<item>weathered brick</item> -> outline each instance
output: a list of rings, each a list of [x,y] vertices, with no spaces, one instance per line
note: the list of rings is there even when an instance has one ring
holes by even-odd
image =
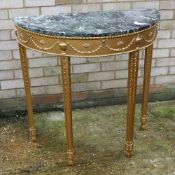
[[[157,38],[163,39],[166,38],[170,38],[171,36],[171,30],[159,30],[157,36]]]
[[[1,89],[11,89],[20,88],[24,87],[24,84],[22,79],[18,79],[16,80],[11,80],[1,81]]]
[[[116,79],[128,78],[128,70],[120,70],[118,71],[115,72]]]
[[[160,58],[162,59],[157,59],[156,65],[159,66],[171,66],[175,65],[175,58]]]
[[[56,5],[60,4],[58,5],[62,4],[60,5],[65,4],[71,4],[72,2],[72,0],[57,0],[55,1]],[[79,3],[82,1],[80,0],[79,0],[80,2]]]
[[[80,73],[89,72],[93,72],[100,71],[100,63],[95,63],[91,64],[85,64],[77,65],[73,65],[73,73]]]
[[[139,94],[143,92],[140,88],[139,90],[139,86],[143,86],[143,77],[139,77],[137,80],[137,94]],[[151,77],[150,80],[150,85],[154,83],[154,77]],[[140,91],[141,91],[141,92],[140,93]]]
[[[165,1],[160,1],[160,9],[174,9],[175,4],[174,0],[163,0]]]
[[[85,91],[83,92],[78,92],[72,93],[72,100],[75,101],[80,101],[88,99],[89,95],[89,91]]]
[[[56,95],[57,94],[52,94],[48,95],[47,93],[47,95],[43,94],[42,96],[37,96],[33,98],[33,103],[34,105],[41,104],[50,104],[48,103],[53,104],[55,104],[59,102],[60,100],[60,96]]]
[[[8,11],[6,10],[0,10],[0,19],[8,19]]]
[[[0,60],[8,60],[12,59],[11,51],[0,51]]]
[[[104,3],[103,6],[102,5],[104,11],[109,10],[126,10],[131,9],[131,3],[127,2],[122,2],[124,3]]]
[[[127,79],[123,79],[119,80],[116,80],[102,81],[102,89],[119,88],[117,87],[127,87]]]
[[[114,70],[118,70],[127,69],[128,67],[128,62],[124,61],[120,61],[116,62],[110,62],[102,63],[102,71]]]
[[[15,30],[11,30],[11,38],[12,40],[16,40],[17,36],[16,38]]]
[[[158,42],[157,38],[153,43],[153,48],[157,48]]]
[[[173,10],[161,10],[160,13],[161,19],[173,19]]]
[[[55,5],[55,0],[45,0],[47,1],[39,0],[35,1],[37,0],[25,0],[25,5],[26,7],[39,6],[50,6]]]
[[[144,68],[144,58],[143,60],[139,60],[139,68]],[[154,67],[155,65],[156,60],[153,58],[151,67]]]
[[[95,3],[108,2],[116,2],[116,0],[87,0],[87,3]]]
[[[171,66],[170,68],[169,66],[169,74],[175,74],[175,66]]]
[[[93,11],[97,11],[101,10],[101,5],[99,4],[75,4],[77,5],[72,5],[72,11],[73,13],[80,12],[86,12]]]
[[[11,50],[19,48],[18,47],[18,45],[16,41],[11,40],[9,41],[0,41],[0,51],[3,50]]]
[[[160,29],[167,30],[172,30],[170,29],[175,28],[175,20],[167,20],[163,21],[163,19],[160,23]]]
[[[27,49],[27,58],[38,58],[42,57],[42,53],[40,52],[35,51]],[[20,58],[19,54],[19,50],[13,50],[12,52],[13,58],[18,59]]]
[[[49,58],[43,58],[29,59],[29,63],[30,67],[40,67],[43,66],[41,67],[50,66],[56,66],[57,64],[57,58],[55,57],[51,57]]]
[[[16,92],[16,96],[19,97],[24,97],[25,95],[25,93],[24,88],[22,89],[17,89]]]
[[[129,54],[119,54],[118,56],[117,54],[115,60],[118,61],[128,61],[129,56],[127,55]]]
[[[154,49],[153,53],[153,57],[156,58],[165,57],[169,57],[169,49]]]
[[[0,0],[0,9],[7,8],[19,8],[23,7],[23,0]]]
[[[21,16],[28,16],[35,15],[39,15],[39,8],[24,8],[20,9],[10,9],[9,12],[9,18],[10,18]]]
[[[92,81],[105,80],[110,80],[114,79],[114,72],[96,72],[94,73],[89,73],[88,77],[88,81]]]
[[[13,71],[0,71],[0,80],[4,80],[13,79]]]
[[[7,70],[14,69],[18,69],[22,66],[20,66],[20,62],[17,60],[10,60],[8,61],[1,61],[0,66],[0,70]]]
[[[175,38],[175,30],[172,30],[172,38]]]
[[[10,38],[10,31],[8,30],[1,30],[0,33],[0,40],[9,40]]]
[[[63,92],[62,88],[63,87],[58,85],[56,86],[47,86],[43,87],[45,88],[45,93],[48,94],[58,94]]]
[[[46,94],[45,87],[32,87],[31,90],[32,95],[41,95],[41,94],[45,95]]]
[[[61,5],[63,6],[49,7],[42,7],[41,9],[41,13],[44,15],[53,15],[61,13],[70,13],[71,11],[71,5],[63,5],[65,6]]]
[[[0,20],[0,30],[13,29],[14,29],[14,25],[12,21],[10,20]]]
[[[87,73],[81,73],[81,74],[72,74],[72,76],[71,76],[71,80],[73,83],[81,83],[81,82],[87,82],[88,81],[88,74]],[[62,79],[60,78],[60,79]],[[61,81],[62,81],[62,80]]]
[[[107,57],[102,57],[98,58],[100,57],[94,58],[95,57],[91,58],[87,58],[87,63],[92,63],[99,62],[103,62],[114,61],[115,57],[116,56],[109,56]]]
[[[175,76],[171,75],[166,75],[168,76],[157,76],[155,80],[155,83],[158,84],[163,84],[174,83],[175,81]]]
[[[43,75],[43,69],[41,68],[31,68],[33,69],[29,69],[29,72],[30,78],[37,77],[42,77]],[[15,78],[23,78],[22,74],[22,70],[21,69],[19,70],[15,70],[14,72]]]
[[[42,57],[42,53],[40,52],[35,51],[33,50],[27,49],[27,57],[30,58],[35,58]],[[18,52],[19,54],[19,51]]]
[[[159,1],[148,1],[146,2],[134,2],[133,1],[132,6],[134,9],[141,8],[154,8],[159,9]]]
[[[160,40],[159,40],[158,44],[158,48],[168,48],[175,47],[175,39],[162,39]]]
[[[71,64],[79,64],[86,63],[86,58],[81,58],[75,57],[71,57]]]
[[[128,2],[139,1],[139,2],[142,1],[146,1],[144,0],[116,0],[119,2],[123,2],[127,1]]]
[[[31,81],[31,85],[34,86],[39,86],[50,85],[54,85],[58,84],[58,77],[44,77],[40,78],[32,78]]]
[[[171,58],[172,57],[175,56],[175,48],[171,48],[170,53]]]
[[[44,75],[46,76],[59,75],[61,71],[60,70],[56,65],[56,67],[50,66],[52,67],[44,67]]]
[[[118,70],[120,71],[116,71],[115,74],[115,78],[117,79],[121,79],[126,78],[124,79],[128,78],[128,70]],[[141,71],[139,68],[138,73],[138,77],[142,76],[141,75]]]
[[[43,87],[32,87],[31,90],[31,94],[34,95],[38,95],[45,94],[45,88]],[[25,95],[25,93],[24,88],[22,89],[17,89],[16,91],[17,97],[24,97]]]
[[[164,75],[168,74],[168,67],[154,67],[156,68],[152,68],[151,71],[151,76],[155,76]]]
[[[110,98],[114,97],[114,93],[115,93],[113,89],[108,89],[110,90],[105,90],[91,91],[88,92],[88,98],[93,99],[109,98]]]
[[[90,82],[86,83],[73,83],[72,86],[72,91],[75,92],[85,91],[92,90],[99,90],[100,88],[100,82]]]
[[[4,90],[0,91],[0,99],[3,99],[16,97],[16,94],[14,89],[12,90]]]

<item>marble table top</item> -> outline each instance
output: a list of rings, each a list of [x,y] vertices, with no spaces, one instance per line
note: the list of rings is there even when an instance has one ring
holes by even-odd
[[[96,12],[80,13],[73,14],[67,13],[68,14],[49,15],[33,16],[19,17],[15,17],[13,20],[16,25],[28,30],[31,31],[42,34],[58,36],[73,37],[92,37],[109,36],[113,36],[131,33],[143,30],[152,26],[158,22],[160,18],[159,12],[155,9],[137,9],[139,10],[123,11],[106,11],[102,12],[100,11]]]

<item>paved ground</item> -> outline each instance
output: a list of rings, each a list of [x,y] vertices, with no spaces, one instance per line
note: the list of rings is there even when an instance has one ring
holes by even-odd
[[[33,175],[37,174],[42,175],[122,175],[175,175],[175,104],[165,102],[163,103],[150,103],[148,129],[145,131],[140,131],[139,126],[140,110],[141,106],[137,105],[135,126],[134,149],[134,156],[129,159],[125,158],[123,152],[125,137],[126,106],[113,106],[93,108],[81,110],[76,110],[73,112],[74,130],[74,140],[76,156],[76,164],[72,167],[67,166],[66,157],[66,146],[63,113],[59,112],[51,112],[36,114],[37,134],[38,144],[37,148],[29,142],[26,117],[24,116],[9,117],[8,119],[0,118],[0,175],[14,175],[12,174],[23,175],[28,174]]]

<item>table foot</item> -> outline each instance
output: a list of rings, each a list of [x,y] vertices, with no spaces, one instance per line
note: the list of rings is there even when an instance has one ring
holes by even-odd
[[[145,115],[141,117],[141,123],[140,130],[146,130],[147,128],[146,127],[147,119],[147,115]]]
[[[133,153],[133,142],[126,142],[125,147],[125,156],[129,158],[132,157]]]
[[[36,129],[34,128],[30,128],[30,135],[32,143],[35,143],[36,141]]]
[[[74,155],[73,151],[69,151],[67,152],[68,160],[68,164],[70,165],[74,165]]]

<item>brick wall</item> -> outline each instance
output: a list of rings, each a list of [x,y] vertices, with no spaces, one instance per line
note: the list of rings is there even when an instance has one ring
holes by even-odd
[[[152,66],[151,89],[151,93],[156,94],[153,98],[158,99],[160,95],[164,99],[168,96],[174,98],[173,96],[175,88],[175,9],[175,0],[0,0],[0,95],[1,109],[16,109],[24,106],[23,98],[24,96],[23,82],[21,73],[21,69],[17,44],[13,30],[14,26],[11,20],[13,16],[52,14],[67,12],[81,12],[105,10],[125,10],[139,8],[156,8],[160,10],[161,16],[161,20],[157,39],[154,44],[154,57]],[[72,58],[71,61],[72,76],[73,100],[93,100],[109,98],[118,98],[122,96],[126,96],[127,90],[127,66],[128,54],[113,56],[105,58]],[[34,103],[56,103],[62,101],[62,89],[59,62],[57,58],[52,56],[28,50],[28,54],[32,89],[32,93],[34,97]],[[144,52],[141,52],[138,85],[138,94],[142,94],[143,70],[143,58]],[[159,94],[165,94],[162,96]]]

